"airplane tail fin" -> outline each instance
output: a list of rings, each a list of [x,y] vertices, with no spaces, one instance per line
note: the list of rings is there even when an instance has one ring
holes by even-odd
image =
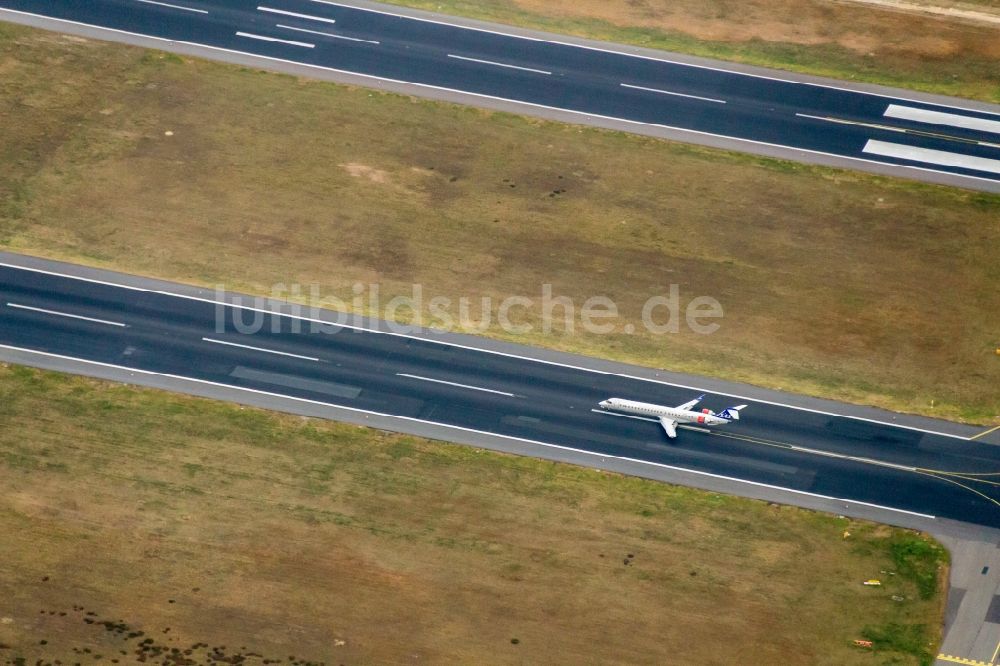
[[[717,414],[718,417],[728,420],[739,420],[740,416],[739,411],[747,407],[747,405],[737,405],[739,406],[730,407]]]

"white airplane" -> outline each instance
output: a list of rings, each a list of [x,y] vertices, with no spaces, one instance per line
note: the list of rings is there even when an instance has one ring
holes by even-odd
[[[610,398],[599,403],[602,409],[629,414],[657,418],[669,437],[675,439],[677,435],[676,428],[677,424],[695,423],[705,425],[724,425],[733,421],[739,420],[739,412],[748,405],[741,405],[728,408],[719,413],[715,413],[708,409],[697,411],[691,410],[704,398],[704,394],[695,399],[676,407],[671,407],[616,398]]]

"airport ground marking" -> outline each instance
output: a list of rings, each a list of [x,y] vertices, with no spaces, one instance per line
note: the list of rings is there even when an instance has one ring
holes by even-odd
[[[326,18],[279,9],[262,6],[257,6],[257,10],[262,12],[271,13],[288,16],[302,19],[333,24],[337,23],[335,19]]]
[[[369,43],[379,45],[380,41],[357,38],[319,31],[301,28],[280,24],[276,24],[276,27],[289,30],[316,35],[324,36],[347,41]]]
[[[30,354],[60,359],[154,377],[161,377],[218,387],[234,391],[258,394],[280,399],[326,407],[372,416],[436,426],[446,429],[483,435],[500,439],[524,443],[581,454],[603,460],[617,460],[665,469],[677,472],[716,479],[842,503],[848,507],[852,505],[864,506],[936,521],[936,516],[852,499],[840,498],[734,477],[628,457],[618,456],[535,440],[421,419],[414,417],[395,415],[266,391],[168,373],[162,373],[37,350],[10,345],[0,344],[0,348]]]
[[[873,129],[950,141],[993,148],[1000,148],[999,144],[932,131],[907,128],[864,121],[858,121],[828,116],[819,116],[801,113],[795,113],[798,117],[840,124],[858,126]]]
[[[340,7],[345,9],[386,15],[413,21],[424,22],[530,41],[552,44],[669,64],[718,72],[731,75],[762,79],[785,83],[830,89],[862,95],[866,95],[970,112],[992,115],[1000,115],[1000,113],[909,98],[871,91],[864,91],[831,84],[783,78],[778,76],[741,71],[730,68],[720,67],[657,56],[647,55],[597,46],[550,39],[532,37],[515,33],[492,30],[474,26],[410,15],[403,13],[346,4],[329,0],[309,0],[317,3]]]
[[[970,437],[852,415],[842,414],[732,393],[713,390],[657,379],[599,370],[592,368],[490,349],[422,336],[336,322],[278,311],[273,309],[261,308],[163,290],[150,290],[22,265],[0,262],[0,266],[121,288],[135,291],[156,293],[165,296],[207,303],[213,305],[256,312],[320,324],[325,326],[404,338],[447,347],[453,347],[493,355],[500,356],[600,375],[611,375],[633,380],[652,383],[744,400],[827,416],[843,418],[956,439],[969,442]],[[434,330],[429,328],[428,333],[433,334]]]
[[[0,15],[4,12],[29,16],[49,21],[60,22],[189,46],[276,62],[306,69],[313,69],[360,78],[458,94],[581,116],[641,126],[661,128],[669,131],[728,140],[741,144],[763,146],[846,161],[912,171],[930,173],[968,180],[980,181],[994,185],[998,184],[998,179],[908,164],[903,164],[791,146],[674,126],[633,120],[530,102],[430,84],[396,79],[244,51],[183,40],[175,40],[38,14],[30,12],[0,8]],[[906,99],[877,93],[860,93],[854,90],[843,89],[853,93],[866,94],[894,99]],[[797,81],[786,82],[837,89],[833,86]],[[726,70],[717,70],[733,74],[765,78],[769,77]],[[676,63],[708,69],[714,68],[684,63]],[[935,104],[927,101],[906,100],[926,104]],[[967,109],[982,113],[992,113],[987,111]],[[586,49],[590,47],[568,44]],[[326,0],[310,0],[316,2],[326,2]],[[939,105],[945,108],[962,108]],[[553,41],[548,43],[563,43]]]
[[[1000,502],[973,488],[946,476],[939,475],[919,469],[915,469],[914,472],[920,474],[953,484],[977,495],[1000,508]]]
[[[37,307],[7,302],[6,305],[11,308],[25,310],[57,316],[87,321],[101,324],[125,328],[127,325],[123,323],[100,319]]]
[[[977,490],[955,479],[987,484],[993,486],[1000,486],[1000,482],[979,478],[972,478],[959,472],[950,472],[909,466],[871,458],[809,448],[778,441],[702,428],[680,426],[686,429],[704,432],[714,436],[818,456],[838,459],[928,476],[957,486],[979,496],[1000,508],[1000,502]],[[633,415],[622,414],[592,408],[593,413],[629,418],[657,423],[658,419]],[[1000,473],[989,473],[984,475],[996,475]]]
[[[312,361],[319,362],[319,358],[275,350],[248,345],[225,341],[206,337],[200,338],[206,342],[223,345],[242,348],[256,351],[278,355]]]
[[[396,373],[397,376],[428,382],[443,384],[473,390],[495,394],[511,397],[520,397],[513,393],[507,392],[464,384],[438,379],[404,373]]]
[[[726,104],[727,102],[723,100],[688,94],[672,91],[654,88],[623,83],[619,83],[621,87],[651,92],[668,95],[681,97],[721,104]]]
[[[1000,134],[1000,121],[942,112],[893,104],[889,104],[884,113],[884,117],[900,119],[929,124],[963,128],[978,131]]]
[[[968,439],[975,440],[983,437],[999,430],[1000,430],[1000,425],[999,425],[973,436]]]
[[[939,654],[935,659],[958,664],[962,664],[966,666],[993,666],[992,662],[989,662],[943,654]]]
[[[165,7],[203,14],[208,14],[209,12],[205,10],[181,6],[155,0],[136,0],[142,3],[163,6]]]
[[[544,70],[520,66],[493,61],[469,57],[462,56],[454,54],[447,54],[447,57],[455,59],[489,65],[518,70],[547,75],[552,75],[551,71]]]
[[[236,31],[236,36],[262,41],[274,43],[278,43],[306,48],[315,48],[315,45],[310,43],[291,40],[286,40],[278,38],[254,34],[241,31]]]

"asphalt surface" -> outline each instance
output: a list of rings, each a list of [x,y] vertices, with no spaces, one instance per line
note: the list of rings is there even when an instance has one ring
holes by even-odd
[[[678,139],[826,163],[834,163],[890,173],[1000,192],[1000,107],[918,95],[904,91],[870,92],[833,81],[819,83],[786,73],[755,70],[665,54],[641,55],[632,49],[483,24],[366,3],[362,7],[311,0],[185,0],[162,2],[147,0],[94,0],[84,3],[65,0],[0,0],[0,18],[31,23],[31,18],[57,19],[43,25],[72,32],[91,25],[120,31],[101,36],[132,42],[137,35],[156,38],[158,48],[188,52],[197,46],[202,54],[225,59],[266,58],[264,66],[300,64],[313,73],[336,72],[360,75],[367,84],[398,83],[420,88],[421,94],[490,105],[505,101],[528,113],[578,114],[575,119],[647,133],[659,129]]]
[[[992,477],[979,475],[1000,473],[1000,447],[942,429],[941,433],[739,398],[749,404],[740,422],[710,431],[685,429],[671,442],[657,423],[594,412],[600,399],[618,397],[675,405],[697,396],[698,387],[690,388],[421,338],[318,323],[262,311],[247,310],[158,291],[122,287],[0,265],[0,343],[6,351],[28,350],[169,377],[193,379],[207,385],[263,395],[285,396],[319,408],[385,417],[400,423],[445,425],[459,442],[465,433],[482,433],[532,445],[552,445],[641,464],[656,464],[731,479],[744,480],[822,497],[848,499],[923,516],[1000,528],[1000,507]],[[703,404],[717,410],[737,402],[736,398],[708,394]]]

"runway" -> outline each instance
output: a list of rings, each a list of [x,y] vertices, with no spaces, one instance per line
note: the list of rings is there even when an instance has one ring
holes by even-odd
[[[831,80],[823,82],[776,71],[760,70],[637,50],[442,17],[371,3],[340,3],[323,0],[181,0],[95,0],[83,3],[60,0],[0,0],[0,19],[27,22],[72,32],[91,26],[113,29],[102,37],[130,42],[141,36],[156,38],[155,47],[244,62],[248,56],[261,67],[304,66],[308,75],[348,74],[369,85],[395,84],[397,90],[571,120],[811,162],[833,164],[1000,192],[1000,107],[953,99],[930,103],[931,97],[901,90],[874,92]]]
[[[953,428],[918,427],[787,404],[708,392],[703,405],[718,410],[738,402],[750,403],[739,422],[715,429],[683,428],[676,440],[668,440],[658,423],[601,413],[596,403],[611,396],[674,405],[687,401],[703,390],[617,372],[608,372],[456,343],[454,338],[431,339],[369,330],[224,305],[177,289],[142,289],[50,271],[0,264],[0,353],[29,351],[40,358],[74,359],[132,374],[190,379],[204,386],[265,396],[285,396],[328,412],[378,416],[395,429],[410,430],[416,424],[447,427],[446,439],[475,442],[475,435],[488,435],[527,445],[695,472],[715,478],[737,479],[818,497],[847,499],[924,517],[1000,527],[1000,448]]]

